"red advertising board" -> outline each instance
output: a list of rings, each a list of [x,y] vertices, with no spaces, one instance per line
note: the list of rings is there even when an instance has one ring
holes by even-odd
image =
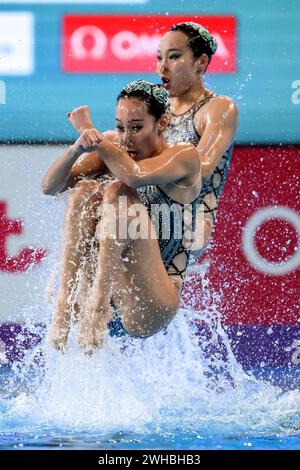
[[[220,202],[218,220],[211,247],[206,256],[210,261],[208,276],[210,287],[220,295],[220,310],[224,324],[265,325],[278,324],[299,325],[300,295],[300,147],[265,147],[240,147],[235,149],[226,184]],[[199,304],[202,301],[199,295]]]
[[[184,21],[197,21],[207,28],[215,37],[218,43],[218,48],[209,67],[210,72],[233,73],[236,69],[236,17],[226,15],[218,16],[186,16],[162,15],[80,15],[67,15],[63,16],[62,35],[62,67],[65,72],[108,73],[130,72],[134,73],[138,72],[147,73],[155,71],[157,47],[161,36],[174,24]]]
[[[21,235],[23,231],[23,223],[21,220],[8,218],[7,213],[7,205],[6,201],[0,201],[0,272],[11,273],[17,273],[24,272],[34,267],[40,263],[46,255],[47,251],[42,248],[25,247],[15,256],[9,256],[8,251],[8,239],[12,236]]]

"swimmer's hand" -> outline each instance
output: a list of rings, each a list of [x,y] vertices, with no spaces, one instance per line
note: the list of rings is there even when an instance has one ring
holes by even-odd
[[[67,113],[68,118],[70,122],[73,126],[80,134],[86,130],[86,129],[90,129],[94,127],[92,121],[90,113],[88,106],[81,106],[77,108],[76,108],[72,111]]]
[[[83,153],[88,153],[93,152],[97,150],[97,145],[101,143],[104,138],[103,134],[96,129],[92,128],[94,129],[91,129],[85,130],[75,142],[72,147],[77,154],[80,155]]]

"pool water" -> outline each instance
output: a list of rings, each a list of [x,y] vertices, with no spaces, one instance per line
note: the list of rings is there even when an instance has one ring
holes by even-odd
[[[98,351],[91,357],[85,356],[76,345],[76,329],[70,340],[68,351],[63,355],[49,347],[46,340],[26,352],[23,360],[15,363],[10,367],[2,366],[0,396],[0,448],[5,449],[208,449],[300,449],[300,394],[298,390],[283,390],[244,372],[233,356],[225,334],[220,326],[211,326],[212,331],[209,341],[214,343],[214,348],[208,348],[205,339],[198,335],[194,325],[190,320],[192,312],[181,310],[167,330],[145,340],[108,337],[103,349]]]

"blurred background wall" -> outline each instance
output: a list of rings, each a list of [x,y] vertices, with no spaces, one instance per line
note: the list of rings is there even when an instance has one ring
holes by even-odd
[[[300,15],[299,1],[293,0],[276,0],[241,2],[218,0],[189,1],[185,0],[139,0],[128,2],[119,0],[44,2],[35,0],[31,2],[0,0],[0,77],[6,86],[6,106],[0,106],[0,140],[4,142],[11,141],[68,141],[75,137],[65,119],[67,111],[84,103],[90,106],[97,125],[102,129],[114,127],[114,103],[120,88],[129,81],[141,76],[152,81],[158,80],[154,72],[155,50],[159,35],[164,29],[164,20],[173,16],[188,16],[210,27],[212,33],[217,33],[220,44],[218,54],[213,60],[210,70],[214,70],[214,62],[218,61],[219,71],[207,75],[206,84],[219,93],[234,97],[239,105],[240,117],[237,143],[299,143],[299,106],[300,94],[297,90],[300,86],[299,65],[300,37],[299,33]],[[70,37],[75,31],[95,24],[100,31],[100,35],[91,30],[81,30],[81,38],[76,41],[77,58],[70,44]],[[235,22],[235,32],[228,31],[228,16],[233,17]],[[234,64],[229,71],[224,64],[229,60],[234,60]],[[98,15],[114,16],[105,22]],[[97,73],[87,70],[87,61]],[[79,42],[82,47],[81,55],[77,53]],[[116,32],[123,32],[122,36],[116,37]],[[108,66],[113,60],[112,69],[111,73]],[[93,49],[100,41],[100,49]],[[108,51],[115,48],[115,56]],[[152,18],[161,14],[161,20]],[[101,57],[102,46],[105,52]]]

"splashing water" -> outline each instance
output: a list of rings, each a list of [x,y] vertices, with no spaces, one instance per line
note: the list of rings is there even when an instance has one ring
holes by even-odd
[[[300,395],[298,391],[283,392],[278,388],[257,380],[242,370],[231,352],[227,338],[218,321],[218,310],[210,308],[209,312],[201,312],[201,321],[205,326],[205,334],[200,334],[195,325],[200,320],[198,312],[183,308],[166,330],[144,340],[129,338],[107,338],[104,348],[90,357],[83,355],[76,343],[77,334],[76,327],[71,336],[67,352],[63,355],[52,349],[45,341],[35,348],[27,352],[23,361],[13,365],[12,372],[6,378],[0,403],[2,414],[0,421],[3,445],[10,446],[44,447],[65,446],[80,448],[176,448],[233,448],[255,445],[257,439],[263,447],[271,436],[276,436],[276,442],[290,435],[299,442],[297,437],[300,430]]]

